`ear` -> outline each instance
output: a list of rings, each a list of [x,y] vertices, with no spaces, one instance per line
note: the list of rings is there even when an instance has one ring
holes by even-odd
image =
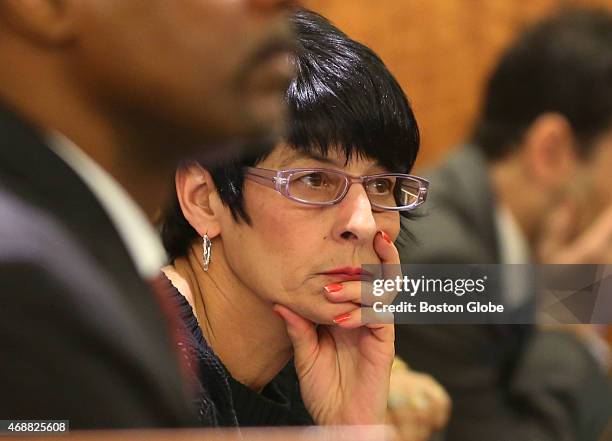
[[[538,117],[527,131],[525,138],[522,159],[525,163],[530,179],[535,183],[546,188],[555,189],[567,183],[567,178],[574,172],[578,159],[574,135],[570,123],[564,116],[557,113],[547,113]]]
[[[186,219],[193,228],[197,231],[200,236],[208,235],[211,239],[220,234],[220,225],[213,207],[221,207],[214,199],[218,197],[213,179],[209,172],[196,164],[181,167],[177,172],[175,177],[175,181],[178,200],[182,211]]]
[[[0,16],[5,26],[39,44],[52,46],[65,44],[71,41],[76,34],[75,29],[75,19],[77,15],[76,3],[70,0],[2,0],[0,7]]]

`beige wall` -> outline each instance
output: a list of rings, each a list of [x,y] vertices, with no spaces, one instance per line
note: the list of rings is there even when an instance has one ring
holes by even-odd
[[[384,60],[403,86],[413,104],[422,133],[422,150],[417,167],[434,163],[468,134],[477,111],[480,91],[487,74],[500,51],[523,25],[548,13],[562,5],[603,5],[612,8],[612,0],[333,0],[303,0],[304,5],[323,14],[351,36],[373,48]]]

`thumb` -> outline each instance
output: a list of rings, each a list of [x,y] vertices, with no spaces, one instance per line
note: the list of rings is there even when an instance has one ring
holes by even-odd
[[[278,304],[273,306],[273,310],[284,320],[288,334],[293,346],[296,364],[303,360],[309,359],[318,349],[318,335],[314,323],[313,323],[297,314],[288,308]]]

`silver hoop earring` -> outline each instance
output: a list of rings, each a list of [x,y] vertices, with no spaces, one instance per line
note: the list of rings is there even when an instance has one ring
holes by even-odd
[[[208,271],[209,265],[211,260],[212,250],[212,244],[210,239],[206,233],[203,237],[203,267],[204,271]]]

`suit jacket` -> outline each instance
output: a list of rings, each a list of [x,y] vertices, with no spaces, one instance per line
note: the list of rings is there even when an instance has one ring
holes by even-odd
[[[448,441],[529,440],[597,440],[596,436],[612,413],[610,387],[593,358],[583,346],[570,335],[538,332],[530,326],[518,325],[402,325],[397,327],[396,342],[397,353],[415,369],[429,372],[447,388],[453,400],[453,411],[447,432]],[[400,245],[401,263],[500,263],[500,254],[494,218],[495,201],[484,158],[476,148],[467,146],[454,153],[440,166],[429,174],[432,188],[422,215],[413,220],[402,220],[402,226],[415,240]],[[584,395],[587,388],[591,396]]]
[[[174,427],[196,425],[195,417],[163,313],[147,283],[142,280],[111,221],[92,193],[70,168],[46,146],[39,132],[12,112],[2,108],[0,112],[0,320],[0,416],[4,419],[69,419],[72,428]]]

